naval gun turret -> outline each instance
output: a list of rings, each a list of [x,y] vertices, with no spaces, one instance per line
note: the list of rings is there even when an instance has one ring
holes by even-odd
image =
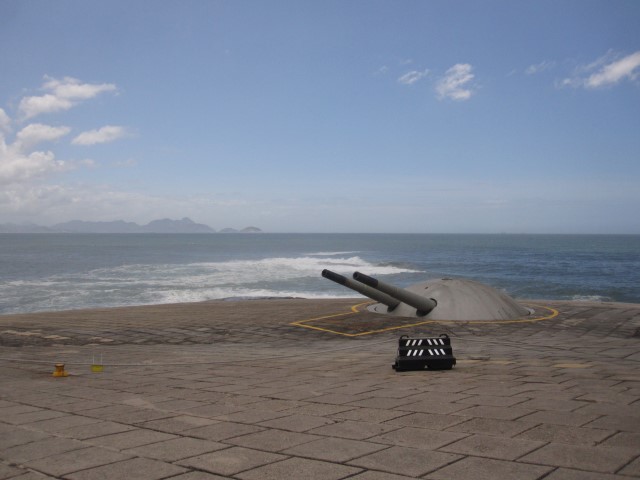
[[[329,270],[322,270],[322,276],[379,302],[368,307],[372,312],[403,317],[418,317],[436,320],[468,321],[473,320],[510,320],[525,317],[532,311],[520,305],[506,294],[481,283],[465,279],[444,278],[431,280],[404,288],[397,287],[359,272],[354,272],[352,280]]]

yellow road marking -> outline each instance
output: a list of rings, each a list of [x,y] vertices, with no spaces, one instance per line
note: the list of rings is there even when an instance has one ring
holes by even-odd
[[[489,320],[467,321],[439,320],[427,320],[419,322],[363,332],[355,333],[347,333],[307,324],[307,323],[326,319],[349,316],[360,312],[360,307],[373,303],[371,302],[364,302],[352,306],[348,312],[346,312],[292,322],[290,325],[311,329],[348,337],[355,337],[402,329],[429,324],[443,324],[448,325],[464,323],[481,324],[500,324],[523,323],[530,323],[552,319],[559,315],[559,311],[555,309],[545,306],[528,304],[528,306],[546,310],[551,313],[547,315],[531,318],[527,318],[507,320]]]

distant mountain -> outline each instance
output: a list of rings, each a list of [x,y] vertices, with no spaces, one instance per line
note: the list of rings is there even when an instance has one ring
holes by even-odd
[[[142,233],[144,227],[132,222],[125,222],[121,220],[108,222],[98,222],[75,220],[57,224],[50,228],[54,231],[64,233]]]
[[[219,233],[260,233],[263,231],[262,230],[256,227],[246,227],[245,229],[239,230],[232,228],[224,228],[219,231]]]
[[[204,224],[196,223],[186,217],[180,220],[164,219],[155,220],[145,225],[120,220],[107,222],[99,222],[75,220],[57,224],[51,227],[46,227],[33,224],[18,225],[9,223],[0,225],[0,233],[125,233],[216,233],[215,230]],[[248,227],[239,231],[231,228],[225,228],[219,233],[253,233],[262,232],[258,227]]]
[[[186,217],[180,220],[163,219],[159,220],[155,220],[142,227],[146,233],[215,233],[215,230],[204,224],[195,223],[190,219]]]

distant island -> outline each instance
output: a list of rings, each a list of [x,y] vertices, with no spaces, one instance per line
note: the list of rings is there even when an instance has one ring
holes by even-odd
[[[201,234],[224,233],[262,233],[261,229],[252,226],[241,229],[224,228],[217,232],[207,225],[195,222],[185,216],[182,220],[162,219],[154,220],[145,225],[120,220],[104,222],[87,221],[75,220],[54,225],[49,227],[33,224],[0,224],[0,233],[100,233],[104,234],[117,233],[152,233]]]

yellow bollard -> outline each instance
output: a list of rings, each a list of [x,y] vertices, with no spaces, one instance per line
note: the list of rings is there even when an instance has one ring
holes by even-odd
[[[65,364],[63,363],[59,363],[55,364],[55,369],[52,375],[54,377],[67,377],[68,373],[64,370]]]
[[[100,358],[99,362],[96,362],[96,356],[94,355],[92,356],[92,360],[91,371],[94,373],[99,373],[103,372],[103,363],[102,354],[100,354]]]

